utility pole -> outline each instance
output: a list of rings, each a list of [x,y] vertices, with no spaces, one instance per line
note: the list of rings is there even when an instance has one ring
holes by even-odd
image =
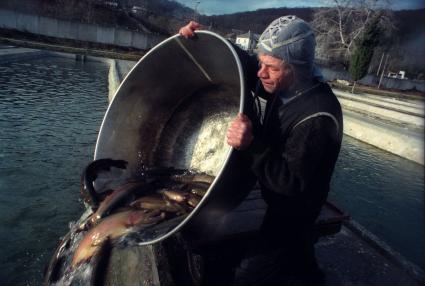
[[[87,20],[88,24],[90,24],[92,20],[92,1],[90,0],[86,2],[87,4]]]
[[[197,22],[199,21],[198,16],[198,11],[197,11],[199,4],[200,6],[201,1],[195,1],[194,7],[194,11],[193,20]]]
[[[381,58],[378,68],[376,75],[379,76],[379,73],[381,66],[385,53],[383,53],[381,57]]]
[[[389,56],[387,53],[384,65],[382,71],[378,86],[378,90],[380,88],[383,78],[385,71],[385,70],[387,66],[388,56]]]

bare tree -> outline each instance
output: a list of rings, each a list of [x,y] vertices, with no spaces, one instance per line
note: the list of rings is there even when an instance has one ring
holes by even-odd
[[[319,9],[314,13],[313,18],[312,25],[316,33],[317,45],[317,57],[321,59],[341,62],[346,65],[353,52],[358,39],[362,36],[366,26],[370,23],[371,20],[378,16],[380,17],[379,25],[388,33],[394,30],[394,26],[392,23],[392,13],[386,10],[390,4],[380,0],[332,0],[327,3],[328,8],[323,8]]]

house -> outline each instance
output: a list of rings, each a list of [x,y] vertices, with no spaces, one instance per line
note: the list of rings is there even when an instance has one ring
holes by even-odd
[[[108,7],[117,8],[118,6],[118,5],[117,1],[105,1],[103,4],[103,5]]]
[[[248,31],[248,33],[242,34],[237,36],[236,39],[236,44],[246,51],[253,51],[255,48],[259,38],[259,35]]]
[[[387,77],[393,78],[404,79],[408,79],[405,76],[405,71],[399,71],[398,73],[392,72],[388,72],[388,73]]]
[[[132,6],[131,11],[132,12],[135,14],[142,14],[148,12],[148,10],[146,8],[138,6]]]

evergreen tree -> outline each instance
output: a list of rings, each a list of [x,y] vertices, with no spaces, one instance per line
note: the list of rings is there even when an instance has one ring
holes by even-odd
[[[372,58],[375,47],[379,44],[380,30],[379,25],[380,17],[376,16],[365,28],[363,35],[359,40],[350,61],[349,70],[350,75],[354,82],[353,84],[352,93],[353,93],[357,81],[362,78],[367,74],[368,68]]]

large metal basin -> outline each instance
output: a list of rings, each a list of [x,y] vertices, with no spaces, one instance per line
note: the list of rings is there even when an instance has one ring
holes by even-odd
[[[207,173],[216,177],[202,201],[186,218],[172,222],[163,230],[150,233],[143,239],[142,244],[154,243],[167,237],[186,225],[185,232],[198,237],[211,232],[223,215],[240,203],[252,185],[247,165],[240,153],[226,145],[226,131],[231,119],[244,110],[244,102],[245,94],[243,69],[234,48],[222,37],[209,31],[199,31],[195,39],[186,39],[178,35],[171,37],[155,47],[140,60],[126,77],[119,88],[105,115],[98,138],[94,159],[109,158],[128,160],[129,164],[124,176],[130,177],[138,173],[143,166],[160,166],[194,170]]]

